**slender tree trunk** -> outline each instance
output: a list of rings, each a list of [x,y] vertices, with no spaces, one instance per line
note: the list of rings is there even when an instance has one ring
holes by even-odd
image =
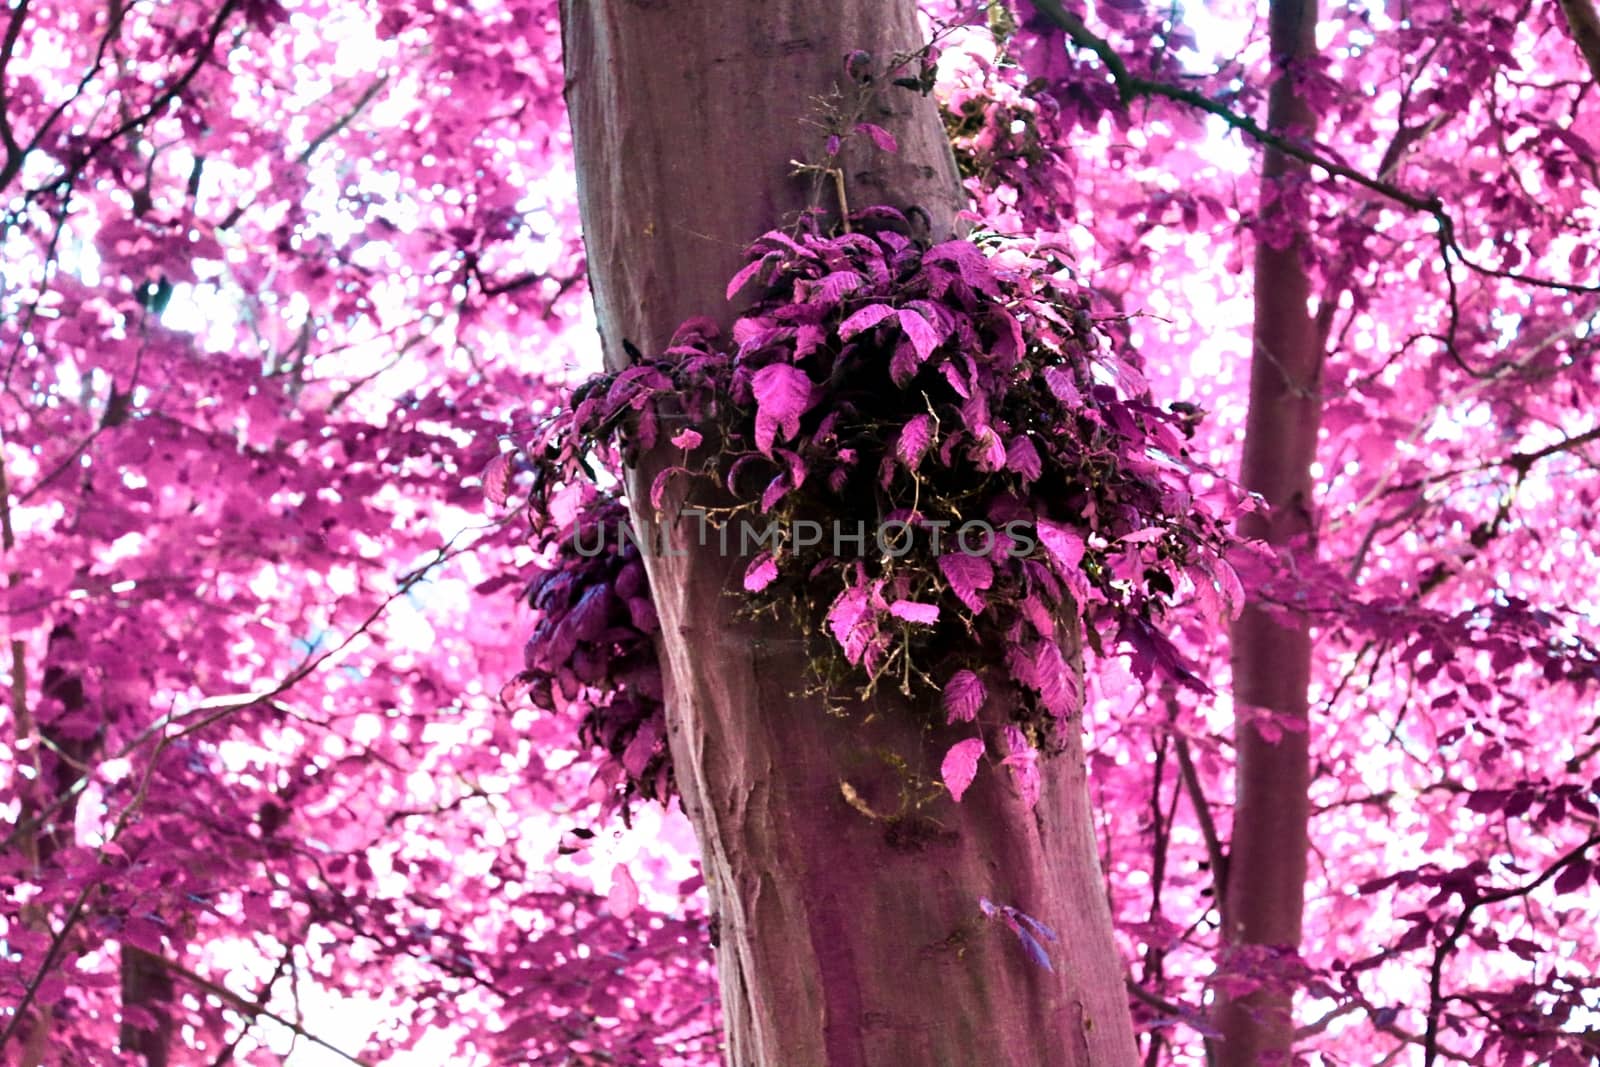
[[[1267,970],[1274,955],[1299,949],[1306,871],[1309,771],[1307,698],[1311,658],[1310,630],[1302,620],[1285,625],[1251,603],[1233,630],[1234,699],[1238,714],[1237,799],[1226,885],[1227,942],[1241,961],[1256,955]],[[1282,204],[1269,209],[1273,229],[1291,227],[1295,238],[1286,244],[1258,238],[1255,262],[1255,322],[1249,405],[1241,478],[1246,487],[1262,494],[1271,506],[1270,516],[1249,515],[1241,523],[1242,532],[1280,545],[1315,538],[1311,472],[1320,421],[1322,349],[1309,304],[1311,285],[1305,263],[1305,218],[1302,210]],[[1225,1067],[1286,1063],[1293,1040],[1292,989],[1271,981],[1253,993],[1222,1004],[1220,1062]],[[1274,61],[1291,65],[1314,54],[1317,0],[1271,0],[1270,31]],[[1269,100],[1269,128],[1297,136],[1313,131],[1316,117],[1286,75],[1272,85]],[[1305,174],[1305,165],[1267,147],[1263,165],[1263,205]],[[1274,717],[1265,730],[1249,720],[1258,710]]]
[[[693,549],[647,561],[663,631],[671,744],[680,791],[699,834],[716,923],[730,1063],[739,1067],[941,1067],[1130,1067],[1136,1061],[1126,997],[1096,852],[1080,747],[1049,765],[1045,795],[1034,812],[1025,809],[1002,771],[985,771],[960,805],[941,801],[915,817],[897,818],[908,769],[932,778],[950,736],[916,727],[903,708],[881,705],[831,717],[807,688],[805,648],[792,631],[735,618],[735,589],[746,562]],[[883,58],[919,40],[910,0],[776,0],[749,4],[691,0],[564,0],[567,83],[590,277],[608,364],[626,362],[622,341],[659,352],[678,323],[697,314],[732,320],[722,293],[748,242],[808,206],[811,184],[792,175],[792,161],[822,158],[822,134],[807,124],[816,98],[844,80],[843,57],[858,48]],[[959,190],[934,105],[910,91],[885,89],[884,113],[871,117],[899,139],[898,154],[848,157],[845,177],[852,204],[917,204],[929,213],[935,235],[950,233]],[[1059,931],[1052,971],[1032,963],[1010,931],[981,917],[979,897],[1021,909]],[[653,473],[665,459],[647,455],[628,479],[637,522]],[[693,525],[678,525],[676,544],[693,546]]]
[[[65,797],[100,756],[103,745],[103,730],[89,737],[57,729],[55,720],[79,716],[89,705],[82,676],[83,652],[74,626],[63,623],[52,628],[40,687],[41,709],[47,716],[39,724],[40,734],[56,757],[51,775],[53,797]],[[142,1029],[124,1019],[118,1032],[121,1051],[143,1057],[144,1067],[168,1067],[173,1027],[170,1008],[174,993],[172,977],[158,958],[124,942],[120,949],[121,1002],[125,1013],[130,1009],[148,1012],[156,1021],[154,1028]],[[77,799],[67,800],[39,840],[40,861],[45,864],[59,851],[73,844]]]

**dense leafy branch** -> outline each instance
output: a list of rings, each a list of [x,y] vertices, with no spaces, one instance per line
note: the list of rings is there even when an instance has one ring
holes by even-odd
[[[1474,916],[1480,909],[1524,897],[1557,877],[1568,867],[1582,862],[1587,852],[1600,842],[1600,834],[1591,834],[1588,838],[1562,855],[1536,877],[1520,885],[1497,890],[1484,891],[1475,886],[1462,893],[1462,908],[1446,934],[1437,942],[1429,969],[1428,985],[1429,993],[1426,1030],[1422,1037],[1425,1067],[1433,1067],[1441,1053],[1439,1042],[1439,1030],[1447,999],[1443,991],[1445,962],[1457,949],[1463,936],[1467,933]]]

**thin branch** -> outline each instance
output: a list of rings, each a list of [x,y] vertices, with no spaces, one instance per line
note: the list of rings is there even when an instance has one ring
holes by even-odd
[[[18,0],[16,7],[10,14],[3,41],[0,41],[0,143],[5,149],[4,173],[7,179],[0,182],[0,190],[9,183],[9,176],[20,168],[23,153],[17,141],[9,120],[9,101],[5,86],[5,78],[14,55],[15,48],[28,14],[29,0]]]
[[[1066,10],[1059,0],[1035,0],[1035,7],[1063,30],[1074,44],[1095,54],[1107,68],[1124,106],[1140,98],[1164,98],[1214,116],[1251,139],[1375,193],[1408,210],[1431,217],[1437,222],[1439,241],[1446,260],[1445,276],[1452,293],[1452,318],[1455,319],[1454,278],[1449,266],[1452,257],[1474,273],[1561,292],[1600,293],[1600,285],[1585,285],[1559,281],[1483,265],[1468,257],[1456,238],[1455,222],[1439,196],[1413,194],[1389,181],[1370,176],[1332,157],[1331,151],[1313,140],[1297,140],[1269,131],[1247,115],[1239,114],[1223,103],[1195,91],[1134,75],[1109,41],[1091,32],[1079,16]]]
[[[12,1010],[11,1016],[4,1030],[0,1032],[0,1051],[4,1048],[20,1027],[42,984],[55,967],[69,935],[83,915],[89,895],[102,883],[95,882],[83,888],[64,918],[60,929],[53,933],[43,960],[24,988],[22,997]]]
[[[367,1067],[366,1061],[343,1050],[294,1021],[272,1012],[259,1003],[260,997],[254,1003],[237,993],[184,967],[175,961],[159,956],[152,955],[152,960],[158,963],[173,975],[222,1000],[238,1011],[250,1018],[264,1018],[286,1028],[294,1034],[311,1042],[360,1067]]]
[[[1210,805],[1204,794],[1185,736],[1174,731],[1174,747],[1178,760],[1183,783],[1188,794],[1203,836],[1212,870],[1214,902],[1222,928],[1227,930],[1226,904],[1227,858],[1222,848]]]
[[[254,1003],[257,1011],[263,1011],[274,987],[288,969],[293,957],[294,949],[292,944],[280,958],[273,972],[257,995]],[[212,1063],[212,1067],[224,1067],[232,1061],[235,1052],[249,1032],[255,1020],[252,1014],[241,1027],[238,1033],[220,1050]],[[167,962],[158,957],[159,962]]]
[[[306,165],[324,144],[343,130],[357,117],[386,86],[390,76],[384,73],[375,79],[348,110],[331,125],[313,138],[297,159],[299,165]]]

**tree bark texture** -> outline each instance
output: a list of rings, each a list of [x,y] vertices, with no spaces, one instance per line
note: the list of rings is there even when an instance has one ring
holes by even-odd
[[[1311,642],[1306,622],[1275,620],[1260,604],[1251,603],[1233,629],[1232,660],[1237,727],[1237,796],[1227,876],[1226,943],[1243,952],[1299,949],[1306,872],[1309,773],[1308,712]],[[1308,303],[1311,292],[1303,210],[1270,201],[1307,175],[1305,165],[1268,146],[1263,160],[1263,210],[1273,216],[1269,229],[1294,234],[1288,243],[1258,238],[1255,257],[1255,318],[1249,401],[1241,477],[1245,486],[1266,498],[1271,512],[1246,515],[1240,532],[1279,545],[1315,538],[1312,475],[1321,411],[1322,346]],[[1220,1064],[1225,1067],[1286,1063],[1293,1041],[1292,990],[1271,982],[1254,993],[1221,1004]],[[1314,54],[1317,0],[1271,0],[1270,30],[1273,59],[1290,70]],[[1268,127],[1297,137],[1315,131],[1316,114],[1296,93],[1294,77],[1285,74],[1270,87]],[[1275,725],[1265,731],[1249,720],[1258,711],[1272,715]]]
[[[681,521],[674,540],[690,552],[647,560],[662,629],[670,739],[679,788],[699,835],[717,927],[729,1062],[737,1067],[975,1067],[1132,1067],[1135,1049],[1092,825],[1080,742],[1046,766],[1044,799],[1028,812],[1002,768],[987,765],[959,806],[945,798],[911,809],[903,802],[910,775],[937,781],[939,760],[956,736],[919,726],[902,706],[856,704],[833,716],[808,688],[806,642],[788,628],[736,616],[743,561],[693,547],[695,526]],[[625,364],[624,340],[658,353],[681,321],[700,314],[731,323],[723,291],[750,240],[790,221],[812,202],[813,183],[794,174],[792,161],[824,158],[814,100],[846,80],[842,59],[859,48],[882,60],[920,41],[910,0],[781,0],[752,4],[689,0],[564,0],[567,87],[591,284],[608,365]],[[937,236],[951,233],[960,190],[934,103],[908,90],[885,87],[874,121],[897,136],[894,156],[847,146],[845,176],[852,207],[881,203],[924,208]],[[1011,932],[980,913],[979,897],[1019,909],[1059,932],[1050,971],[1032,962]],[[628,478],[635,522],[652,520],[643,491],[668,456],[646,456]]]

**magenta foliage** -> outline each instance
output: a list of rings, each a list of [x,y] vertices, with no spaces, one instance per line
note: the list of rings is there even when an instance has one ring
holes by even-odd
[[[638,543],[627,538],[627,508],[612,498],[597,497],[587,502],[570,522],[549,531],[557,550],[549,567],[539,567],[524,594],[539,617],[526,645],[526,668],[519,677],[537,708],[579,703],[583,710],[579,739],[607,753],[611,760],[601,771],[602,779],[616,784],[617,798],[624,801],[636,790],[648,798],[666,801],[672,792],[669,756],[666,751],[662,677],[653,638],[658,626]]]
[[[958,681],[951,714],[977,715],[971,679],[1003,663],[1016,695],[997,722],[1027,724],[1042,745],[1082,704],[1062,649],[1074,642],[1079,619],[1096,649],[1116,639],[1142,676],[1156,669],[1184,684],[1204,688],[1158,625],[1180,587],[1235,588],[1225,551],[1228,496],[1198,497],[1190,481],[1202,469],[1187,457],[1187,417],[1156,406],[1132,355],[1056,262],[1011,243],[958,240],[927,246],[902,235],[906,219],[888,208],[857,215],[853,231],[829,235],[813,224],[757,239],[728,292],[755,294],[726,339],[706,319],[685,324],[660,356],[584,385],[536,446],[552,479],[571,482],[592,448],[617,446],[629,458],[660,445],[664,420],[686,418],[718,443],[718,449],[689,447],[651,490],[655,506],[674,477],[731,494],[739,521],[776,524],[778,545],[751,561],[744,584],[757,604],[784,609],[816,632],[828,632],[864,691],[893,676],[906,692],[939,691]],[[540,624],[547,671],[575,652],[565,616]],[[836,524],[814,544],[796,531],[817,518]],[[587,601],[565,591],[557,611],[578,611]],[[571,561],[562,573],[599,572]]]

